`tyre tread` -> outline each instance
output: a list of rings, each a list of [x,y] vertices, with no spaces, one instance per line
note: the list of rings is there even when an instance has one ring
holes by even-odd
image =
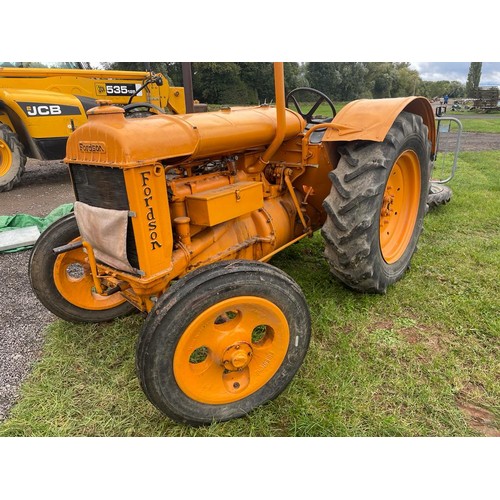
[[[382,143],[366,142],[356,142],[339,147],[340,159],[336,168],[328,175],[332,182],[332,190],[322,204],[328,217],[321,231],[325,242],[325,256],[330,266],[331,273],[349,287],[362,292],[384,293],[391,281],[382,276],[378,269],[377,262],[380,251],[378,244],[374,244],[374,236],[378,231],[381,195],[384,191],[387,177],[402,145],[409,136],[417,137],[423,145],[424,152],[430,163],[430,146],[427,136],[427,129],[420,116],[403,111],[396,120]],[[421,165],[423,178],[428,177],[429,164]],[[417,240],[422,227],[416,227],[416,236]],[[428,190],[424,182],[422,189]],[[424,212],[419,207],[419,214]]]

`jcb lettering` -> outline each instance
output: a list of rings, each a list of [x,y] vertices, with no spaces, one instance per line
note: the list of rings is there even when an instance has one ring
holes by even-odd
[[[62,113],[60,105],[42,105],[34,106],[35,105],[27,107],[27,115],[32,116],[48,116],[61,115]]]

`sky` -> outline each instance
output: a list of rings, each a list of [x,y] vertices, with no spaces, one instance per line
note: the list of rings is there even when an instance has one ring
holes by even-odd
[[[424,81],[435,81],[442,80],[459,81],[465,84],[467,79],[470,62],[411,62],[411,69],[417,70]],[[490,85],[500,86],[500,62],[483,62],[480,83],[481,86],[492,86]]]

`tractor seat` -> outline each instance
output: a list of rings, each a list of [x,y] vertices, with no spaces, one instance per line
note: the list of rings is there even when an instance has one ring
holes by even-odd
[[[309,140],[309,142],[313,144],[317,144],[321,143],[324,134],[327,128],[320,128],[311,133]],[[310,123],[307,124],[305,128],[306,131],[312,127],[318,124],[323,123],[328,123],[332,122],[333,118],[334,117],[330,117],[325,119],[315,119]]]

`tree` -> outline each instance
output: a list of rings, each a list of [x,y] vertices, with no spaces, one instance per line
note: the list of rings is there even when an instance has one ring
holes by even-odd
[[[133,71],[142,71],[142,72],[150,70],[156,73],[160,73],[167,78],[169,85],[178,86],[182,86],[182,74],[181,63],[155,62],[102,62],[101,64],[104,69],[112,70]]]
[[[402,97],[409,96],[417,94],[417,89],[421,81],[418,71],[409,69],[409,63],[399,63],[399,67],[396,68],[398,77],[397,80],[397,85],[392,94],[391,93],[392,97]]]
[[[310,86],[324,93],[334,100],[346,101],[354,99],[360,96],[364,90],[365,82],[365,77],[368,72],[365,63],[351,62],[314,62],[307,64],[307,79],[310,83]]]
[[[194,98],[207,103],[236,105],[251,104],[258,104],[258,97],[256,89],[246,84],[241,77],[241,69],[239,63],[229,62],[201,62],[192,64],[193,74],[193,88]]]
[[[368,70],[366,90],[370,92],[373,98],[388,98],[398,96],[399,78],[399,71],[403,66],[390,62],[368,62],[366,65]]]
[[[466,83],[466,89],[467,97],[472,97],[472,98],[476,96],[480,81],[482,69],[482,62],[471,62]]]
[[[307,78],[310,84],[310,86],[332,97],[334,93],[336,77],[334,63],[322,62],[311,62],[306,64],[306,70]]]
[[[269,62],[242,62],[237,63],[240,69],[240,75],[241,79],[248,87],[253,89],[257,92],[258,103],[270,102],[274,101],[274,86],[273,65]]]

